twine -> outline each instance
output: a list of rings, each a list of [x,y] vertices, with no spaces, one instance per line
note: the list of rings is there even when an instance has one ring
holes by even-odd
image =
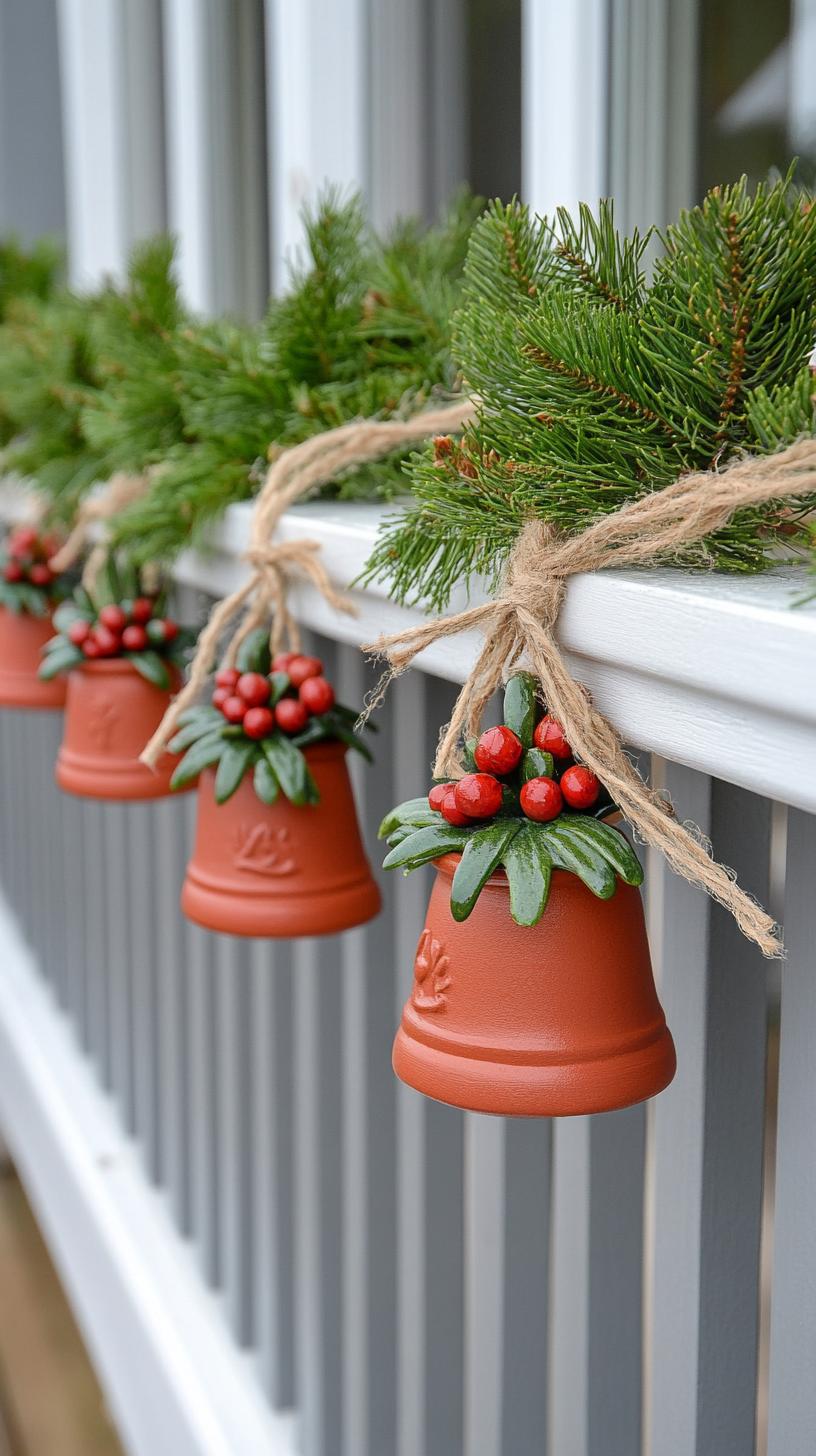
[[[103,490],[82,502],[78,509],[75,524],[61,548],[49,561],[50,569],[57,574],[67,571],[81,555],[93,524],[109,521],[141,497],[147,490],[151,478],[149,473],[131,474],[120,472],[113,475]],[[101,568],[108,554],[108,545],[101,541],[91,551],[82,574],[82,583],[88,591],[92,591]]]
[[[500,594],[489,602],[380,638],[362,650],[387,659],[388,670],[365,716],[380,702],[390,680],[404,671],[422,650],[445,638],[476,627],[484,633],[484,643],[441,736],[433,773],[438,779],[462,776],[459,740],[477,735],[487,703],[514,666],[523,659],[540,681],[547,708],[559,722],[577,757],[599,777],[639,837],[662,853],[675,873],[702,887],[734,916],[743,934],[769,957],[784,953],[774,921],[735,882],[735,875],[712,858],[699,830],[678,823],[670,806],[640,778],[624,751],[618,733],[571,676],[554,635],[568,579],[578,573],[652,563],[725,526],[737,509],[781,498],[803,496],[816,491],[816,439],[805,439],[772,456],[742,458],[722,470],[685,475],[661,490],[643,496],[602,517],[577,536],[565,537],[540,520],[528,521],[513,550]]]
[[[320,434],[281,452],[269,467],[256,502],[246,558],[252,569],[248,580],[231,595],[216,603],[201,634],[187,683],[168,708],[161,723],[140,757],[142,762],[154,768],[175,730],[181,715],[197,698],[213,668],[221,639],[231,622],[246,608],[246,615],[226,646],[223,657],[226,666],[232,665],[241,642],[271,616],[270,645],[274,656],[287,642],[293,651],[299,648],[299,630],[286,602],[290,577],[298,573],[310,580],[333,610],[353,615],[357,612],[349,598],[335,589],[319,556],[321,543],[309,538],[281,544],[271,540],[283,514],[300,498],[352,466],[378,459],[401,447],[438,434],[461,430],[475,414],[474,401],[461,397],[444,407],[425,411],[403,420],[354,422]]]

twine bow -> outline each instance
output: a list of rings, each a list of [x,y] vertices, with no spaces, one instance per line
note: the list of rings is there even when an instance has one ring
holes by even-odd
[[[244,585],[215,605],[200,636],[187,683],[168,708],[161,723],[140,757],[143,762],[153,768],[174,732],[182,713],[196,700],[214,664],[222,636],[235,617],[246,607],[246,614],[224,649],[224,665],[232,665],[242,641],[271,616],[270,645],[274,655],[287,641],[293,651],[299,648],[299,630],[286,602],[289,580],[298,573],[308,578],[334,610],[354,615],[356,610],[348,597],[335,589],[320,558],[320,543],[308,538],[291,542],[274,542],[274,532],[285,511],[304,495],[356,464],[377,460],[397,449],[432,436],[462,429],[476,411],[474,402],[462,396],[444,407],[423,411],[407,419],[357,421],[323,433],[281,452],[269,467],[256,502],[246,557],[252,571]]]
[[[117,472],[101,491],[82,501],[78,509],[75,524],[64,543],[49,562],[52,571],[58,574],[70,568],[82,553],[92,526],[112,519],[144,495],[151,482],[151,472],[136,474]],[[108,552],[107,543],[99,542],[90,553],[83,571],[82,581],[87,590],[92,590]]]
[[[577,757],[597,774],[639,837],[662,853],[675,873],[700,886],[732,913],[744,935],[758,945],[765,956],[781,955],[783,949],[774,922],[735,882],[734,874],[713,859],[699,831],[679,823],[664,800],[640,778],[624,751],[619,734],[570,675],[554,633],[569,578],[577,573],[655,562],[725,526],[738,508],[806,495],[816,492],[816,439],[805,439],[772,456],[742,458],[722,470],[685,475],[661,490],[646,495],[595,521],[579,535],[564,537],[540,520],[530,520],[521,533],[507,567],[502,591],[491,601],[378,639],[363,650],[386,658],[390,668],[367,712],[379,703],[390,680],[404,671],[425,647],[470,628],[480,628],[485,642],[460,693],[450,721],[442,734],[433,772],[436,778],[458,777],[463,771],[458,751],[459,739],[477,734],[486,704],[512,668],[523,658],[540,681],[548,709],[560,723]]]

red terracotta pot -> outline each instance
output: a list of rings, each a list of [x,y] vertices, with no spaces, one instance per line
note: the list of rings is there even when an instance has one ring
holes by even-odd
[[[238,935],[278,938],[332,934],[363,923],[376,916],[382,902],[361,841],[343,745],[328,742],[304,750],[320,795],[319,805],[294,806],[281,794],[273,805],[264,805],[254,791],[251,775],[246,775],[235,794],[221,806],[214,799],[214,769],[207,769],[200,776],[196,837],[181,896],[181,908],[190,919],[208,929]]]
[[[58,677],[50,681],[44,681],[38,677],[42,647],[56,634],[50,616],[42,618],[26,613],[16,614],[5,607],[0,607],[0,706],[41,709],[62,708],[66,698],[66,685],[64,677]]]
[[[460,858],[452,853],[441,858],[417,955],[414,984],[394,1043],[393,1064],[399,1078],[428,1096],[468,1110],[515,1116],[558,1116],[599,1112],[627,1106],[656,1094],[670,1082],[676,1069],[675,1049],[655,990],[640,896],[637,889],[619,882],[613,898],[600,901],[571,873],[555,870],[546,911],[536,928],[520,927],[510,917],[508,884],[503,870],[491,876],[466,922],[455,922],[449,908],[451,879]]]
[[[56,765],[56,779],[59,787],[70,794],[106,800],[145,800],[170,794],[170,779],[178,759],[165,753],[155,772],[139,762],[139,756],[161,720],[171,694],[147,682],[124,657],[90,661],[69,672],[64,734]]]

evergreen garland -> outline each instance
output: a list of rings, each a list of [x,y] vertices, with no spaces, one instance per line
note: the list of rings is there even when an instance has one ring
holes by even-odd
[[[743,450],[765,454],[815,429],[813,382],[806,364],[816,328],[816,213],[789,176],[749,191],[745,181],[715,190],[658,238],[663,251],[647,281],[645,254],[653,235],[622,237],[615,229],[611,203],[540,221],[519,203],[491,205],[473,231],[466,265],[463,303],[454,324],[454,353],[469,388],[482,399],[478,419],[458,443],[445,438],[413,457],[410,473],[416,505],[388,524],[367,568],[367,577],[387,578],[398,597],[445,607],[454,584],[479,572],[495,580],[525,520],[534,514],[571,533],[640,493],[661,488],[686,471],[711,469]],[[810,535],[803,519],[816,505],[816,496],[789,509],[785,503],[739,512],[728,526],[676,559],[677,566],[753,572],[772,564],[780,550],[807,546]]]

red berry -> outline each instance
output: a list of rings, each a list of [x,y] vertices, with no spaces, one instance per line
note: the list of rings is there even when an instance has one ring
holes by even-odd
[[[122,635],[122,647],[129,651],[144,651],[148,646],[148,636],[144,627],[137,624],[126,625]]]
[[[306,726],[309,717],[308,710],[298,699],[284,698],[277,703],[274,712],[277,725],[287,734],[295,734],[301,732]]]
[[[151,598],[143,597],[139,597],[134,600],[130,612],[131,621],[135,623],[143,625],[152,618],[154,604]]]
[[[442,784],[437,784],[432,787],[428,795],[428,800],[430,808],[435,811],[441,812],[443,803],[451,785],[446,783]]]
[[[477,767],[484,772],[501,775],[509,774],[517,767],[523,752],[523,745],[515,733],[504,725],[488,729],[482,733],[475,748],[474,756]]]
[[[121,640],[120,636],[102,623],[98,623],[92,630],[93,639],[99,649],[99,654],[105,656],[115,655],[121,649]]]
[[[571,807],[582,809],[586,809],[592,806],[599,797],[601,785],[596,775],[584,765],[573,765],[566,770],[560,780],[560,787],[564,798]]]
[[[85,657],[91,659],[99,658],[103,655],[96,640],[89,635],[82,643],[81,649]]]
[[[458,810],[473,819],[486,819],[492,817],[502,805],[502,786],[492,775],[483,773],[472,773],[464,776],[455,786],[455,800]]]
[[[164,638],[165,642],[171,642],[177,637],[179,630],[179,624],[172,619],[160,619],[164,630]]]
[[[318,658],[300,655],[294,655],[291,660],[286,670],[293,686],[299,688],[303,682],[310,678],[319,677],[323,671],[323,664]]]
[[[36,563],[30,568],[29,575],[29,580],[34,586],[44,587],[48,586],[53,580],[53,574],[49,566],[44,563]]]
[[[222,711],[224,715],[230,723],[237,724],[242,722],[247,711],[247,705],[243,699],[234,694],[227,696],[221,707]]]
[[[267,677],[257,672],[247,672],[240,676],[235,687],[235,691],[249,706],[257,707],[267,703],[270,696],[271,686]]]
[[[13,531],[9,539],[9,548],[14,555],[23,555],[32,552],[38,543],[38,534],[35,528],[30,526],[20,526]]]
[[[110,604],[102,607],[99,613],[99,621],[114,633],[121,634],[127,625],[127,617],[120,605]]]
[[[240,675],[239,671],[234,668],[223,668],[215,673],[215,682],[218,688],[222,688],[233,689],[237,685]]]
[[[82,646],[90,636],[91,629],[89,624],[86,620],[80,619],[73,622],[69,628],[67,634],[69,641],[76,646]]]
[[[260,706],[253,706],[248,709],[243,720],[243,730],[251,739],[259,739],[268,735],[274,727],[275,721],[274,713],[268,707]]]
[[[5,566],[3,570],[3,575],[6,581],[13,583],[22,581],[24,574],[23,569],[17,561],[9,561]]]
[[[271,670],[275,672],[281,672],[288,673],[289,665],[298,654],[289,652],[277,654],[272,660]]]
[[[549,715],[545,715],[536,727],[534,734],[534,744],[539,748],[550,753],[555,757],[563,759],[571,756],[572,750],[564,735],[561,725]]]
[[[464,826],[472,822],[469,816],[459,809],[456,800],[455,785],[451,784],[445,786],[445,794],[439,810],[443,817],[449,824],[459,827]]]
[[[520,795],[521,808],[527,817],[538,822],[546,822],[557,817],[563,807],[563,799],[560,787],[555,780],[547,776],[539,776],[531,779],[523,785]]]
[[[224,705],[231,695],[229,687],[217,687],[214,692],[212,698],[212,703],[214,707],[223,710]]]
[[[328,712],[334,704],[335,700],[334,690],[325,678],[317,676],[306,679],[299,688],[299,698],[311,714],[322,714]]]

